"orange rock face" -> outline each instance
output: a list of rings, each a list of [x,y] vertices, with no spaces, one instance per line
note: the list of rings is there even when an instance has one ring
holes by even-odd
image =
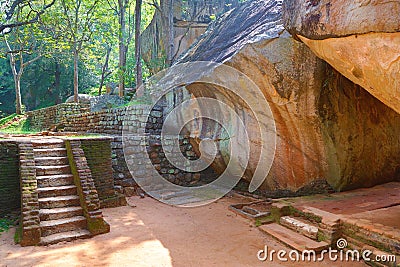
[[[285,2],[284,15],[285,27],[293,34],[302,41],[319,57],[324,60],[349,79],[362,87],[395,111],[400,114],[400,2],[387,0],[357,1],[337,1],[323,0],[317,1],[289,0]]]
[[[337,38],[352,35],[357,35],[375,32],[381,32],[392,33],[399,32],[400,28],[400,2],[389,0],[355,0],[351,1],[341,0],[285,0],[283,8],[283,19],[285,27],[288,31],[295,35],[300,35],[312,39],[318,39]]]
[[[200,61],[212,61],[221,62],[236,69],[248,77],[256,84],[271,108],[276,127],[276,150],[271,170],[262,186],[263,190],[284,190],[297,191],[308,187],[308,194],[313,192],[312,185],[318,181],[324,181],[336,190],[343,190],[361,187],[366,187],[398,179],[400,175],[400,116],[360,87],[344,77],[320,59],[304,44],[292,38],[283,28],[279,1],[253,1],[228,16],[205,36],[188,52],[181,62]],[[252,108],[246,105],[242,98],[212,84],[194,83],[186,87],[195,98],[205,96],[217,99],[233,108],[243,120],[249,130],[251,151],[249,163],[244,178],[250,180],[257,165],[260,152],[260,140]],[[221,131],[216,124],[205,121],[201,130],[204,136],[209,131]],[[218,171],[223,171],[229,158],[221,156],[214,163],[214,168]],[[243,85],[239,90],[245,94],[249,89]],[[221,146],[222,154],[229,154],[226,147]],[[250,8],[253,13],[249,16],[245,8]],[[241,37],[241,25],[246,29]]]

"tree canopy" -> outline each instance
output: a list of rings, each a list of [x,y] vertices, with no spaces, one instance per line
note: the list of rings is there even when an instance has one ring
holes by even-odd
[[[122,0],[0,0],[0,9],[3,14],[0,20],[0,116],[25,110],[32,110],[60,103],[70,96],[80,93],[100,94],[105,93],[106,87],[119,90],[119,95],[123,97],[126,88],[134,88],[153,73],[153,69],[160,69],[172,63],[179,50],[174,51],[174,41],[181,45],[182,40],[177,39],[185,37],[189,31],[174,35],[174,27],[182,27],[182,21],[188,21],[188,30],[194,20],[209,23],[219,14],[232,8],[240,2],[239,0]],[[165,39],[152,43],[142,32],[154,23],[159,30],[169,34],[160,37]],[[161,42],[172,49],[161,49],[162,53],[155,53],[150,63],[141,48],[150,45],[158,46]],[[157,25],[157,18],[161,13],[167,24]]]

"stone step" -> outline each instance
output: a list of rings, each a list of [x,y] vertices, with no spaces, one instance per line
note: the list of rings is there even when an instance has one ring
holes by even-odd
[[[82,216],[83,214],[83,209],[79,206],[75,206],[71,207],[60,208],[44,209],[40,209],[39,212],[40,220],[42,221],[55,220],[61,219],[78,216]]]
[[[319,252],[329,247],[329,244],[325,242],[318,242],[304,236],[298,233],[276,223],[271,223],[273,224],[262,225],[258,227],[261,231],[275,238],[288,246],[301,252],[305,250],[314,250],[315,252]]]
[[[36,175],[39,176],[55,175],[66,174],[71,174],[70,166],[68,165],[60,165],[58,166],[36,166]]]
[[[72,241],[78,239],[82,239],[91,237],[91,235],[89,231],[84,229],[77,229],[77,230],[66,232],[58,233],[43,237],[41,239],[40,245],[48,245],[55,244],[61,242],[68,241]]]
[[[38,188],[53,187],[69,185],[73,185],[74,183],[74,179],[72,174],[63,174],[59,175],[55,175],[41,176],[37,176],[37,180]]]
[[[299,219],[288,216],[284,216],[280,218],[280,224],[303,235],[312,239],[317,240],[318,238],[318,233],[319,229],[317,227],[304,222]]]
[[[66,157],[67,155],[67,150],[64,148],[49,148],[51,149],[46,148],[44,149],[34,149],[34,153],[35,157]]]
[[[69,162],[67,157],[53,157],[47,156],[49,157],[35,157],[35,165],[38,166],[56,166],[65,165],[69,165]]]
[[[74,217],[66,218],[62,219],[45,221],[41,221],[40,224],[42,237],[51,235],[53,234],[65,232],[72,231],[79,229],[83,229],[87,227],[87,225],[86,218],[82,216],[76,216]]]
[[[31,141],[34,148],[35,149],[40,149],[59,148],[65,148],[64,141],[60,139],[52,139],[48,138],[50,139],[43,139],[33,140]]]
[[[349,227],[345,229],[345,235],[349,235],[350,234],[352,238],[353,239],[360,242],[365,244],[367,243],[374,244],[374,246],[390,251],[396,254],[400,255],[400,243],[396,240],[392,238],[389,238],[385,236],[381,233],[377,233],[376,231],[377,230],[372,227],[368,229],[358,229],[355,227],[349,231]],[[352,246],[355,242],[351,242]],[[384,227],[383,225],[382,228]]]
[[[357,240],[353,238],[348,236],[348,235],[343,234],[342,233],[341,238],[345,238],[343,239],[347,240],[348,244],[347,248],[352,249],[356,249],[360,251],[362,250],[362,248],[365,244],[365,243],[359,240]]]
[[[66,185],[64,186],[48,187],[37,188],[39,198],[53,197],[60,196],[77,195],[77,187],[74,185]]]
[[[39,203],[39,208],[42,209],[60,208],[67,207],[76,206],[80,206],[80,200],[78,196],[76,195],[71,195],[69,196],[63,196],[44,198],[40,198],[38,199]]]

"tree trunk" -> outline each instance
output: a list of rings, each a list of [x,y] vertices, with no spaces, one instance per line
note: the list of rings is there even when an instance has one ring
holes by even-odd
[[[60,92],[61,78],[61,73],[60,66],[56,58],[55,63],[54,81],[54,87],[55,99],[56,97],[55,102],[56,104],[60,104],[61,102],[61,100],[59,94],[56,92]]]
[[[142,75],[141,54],[141,36],[140,32],[141,16],[141,12],[142,0],[136,0],[135,15],[135,49],[136,69],[136,90],[142,85],[143,79]]]
[[[167,43],[166,54],[167,52],[166,59],[166,63],[168,67],[172,65],[174,52],[174,25],[173,21],[174,15],[174,0],[168,0],[167,23]]]
[[[15,105],[16,109],[16,114],[21,115],[22,113],[22,102],[21,98],[20,81],[21,76],[20,74],[21,72],[21,75],[23,70],[21,65],[21,68],[20,73],[17,72],[16,65],[15,55],[12,53],[9,54],[10,67],[11,67],[14,80],[16,97]]]
[[[14,78],[15,83],[16,101],[16,114],[21,115],[22,113],[22,103],[21,96],[20,81],[21,77],[20,75],[16,75]]]
[[[98,95],[100,96],[101,94],[102,88],[104,84],[104,81],[107,76],[106,72],[108,71],[109,59],[109,58],[111,51],[111,47],[107,47],[106,57],[105,60],[102,70],[101,78],[100,83]]]
[[[79,103],[78,88],[78,68],[79,54],[77,50],[78,49],[74,49],[74,101],[75,103]]]
[[[122,97],[124,96],[125,83],[125,79],[126,57],[126,48],[125,44],[126,30],[125,9],[124,0],[118,0],[119,12],[119,22],[120,26],[119,37],[119,96]]]

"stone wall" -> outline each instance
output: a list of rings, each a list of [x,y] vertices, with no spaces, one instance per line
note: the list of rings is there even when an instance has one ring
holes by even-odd
[[[57,123],[62,126],[57,129],[65,132],[94,133],[106,135],[109,137],[99,138],[79,138],[92,174],[99,197],[103,206],[111,198],[113,198],[116,191],[122,193],[128,196],[136,193],[137,185],[130,172],[126,163],[124,155],[122,137],[123,131],[129,131],[129,134],[137,135],[141,135],[145,134],[151,136],[149,144],[145,144],[155,169],[167,180],[179,185],[190,185],[197,184],[202,177],[213,180],[215,175],[211,169],[201,173],[189,173],[176,168],[169,163],[160,145],[160,138],[163,121],[163,102],[162,102],[151,109],[150,116],[146,116],[149,112],[150,106],[146,105],[137,105],[94,112],[64,113],[63,117],[57,118]],[[30,114],[31,121],[31,125],[41,125],[41,130],[47,130],[42,126],[54,125],[54,120],[42,115],[45,114],[54,114],[54,110],[62,110],[62,105],[57,106],[37,111],[35,115]],[[185,156],[190,159],[195,159],[196,155],[190,143],[189,137],[181,137],[180,142],[181,150]],[[144,167],[137,168],[136,171],[140,173]],[[66,104],[66,106],[75,104]],[[62,114],[60,111],[56,114]]]
[[[63,131],[72,132],[79,132],[98,133],[112,135],[121,135],[123,129],[128,131],[133,134],[148,132],[152,134],[159,134],[163,120],[162,117],[162,108],[158,107],[153,108],[148,119],[144,112],[148,111],[150,107],[146,105],[136,105],[127,107],[111,109],[97,112],[89,112],[65,117]]]
[[[132,176],[129,170],[125,160],[124,153],[123,149],[122,136],[115,136],[111,142],[112,154],[111,158],[112,158],[113,179],[114,179],[116,187],[122,190],[127,187],[125,194],[128,195],[132,195],[137,185]]]
[[[65,103],[66,104],[61,104],[41,109],[27,112],[28,120],[32,129],[39,130],[47,130],[62,123],[64,119],[68,116],[83,113],[89,111],[89,105],[85,104]]]
[[[143,165],[131,165],[129,169],[134,172],[135,180],[132,176],[125,160],[122,139],[121,137],[115,137],[112,143],[113,152],[112,159],[113,175],[116,186],[124,190],[124,194],[128,196],[135,194],[137,185],[135,179],[147,177],[149,169],[154,169],[166,180],[174,184],[182,186],[198,186],[215,180],[218,176],[210,167],[200,172],[196,173],[188,172],[180,169],[172,165],[165,155],[164,150],[172,151],[173,141],[176,137],[174,136],[164,136],[165,143],[164,148],[161,144],[161,135],[151,135],[147,137],[147,142],[136,142],[134,146],[125,152],[139,158],[144,156],[140,151],[146,151],[151,161],[152,166],[147,167]],[[192,160],[199,159],[194,151],[190,141],[190,137],[186,136],[180,136],[179,141],[180,150],[172,153],[170,160],[174,160],[178,154],[182,153],[187,159]],[[138,136],[139,139],[144,137]]]
[[[18,148],[15,142],[4,141],[0,141],[0,217],[3,216],[12,211],[17,210],[20,208],[21,199],[19,174],[19,167]]]
[[[195,184],[200,181],[201,173],[193,173],[184,171],[172,165],[169,160],[165,157],[164,150],[172,150],[173,142],[174,137],[170,136],[165,136],[164,139],[164,148],[161,144],[161,136],[151,136],[147,145],[147,151],[152,163],[154,167],[164,178],[172,183],[183,186],[189,186]],[[175,153],[182,153],[186,158],[190,160],[194,160],[198,159],[192,148],[189,137],[185,136],[180,136],[179,142],[180,150]],[[177,155],[172,154],[173,156],[169,159],[173,160]]]

